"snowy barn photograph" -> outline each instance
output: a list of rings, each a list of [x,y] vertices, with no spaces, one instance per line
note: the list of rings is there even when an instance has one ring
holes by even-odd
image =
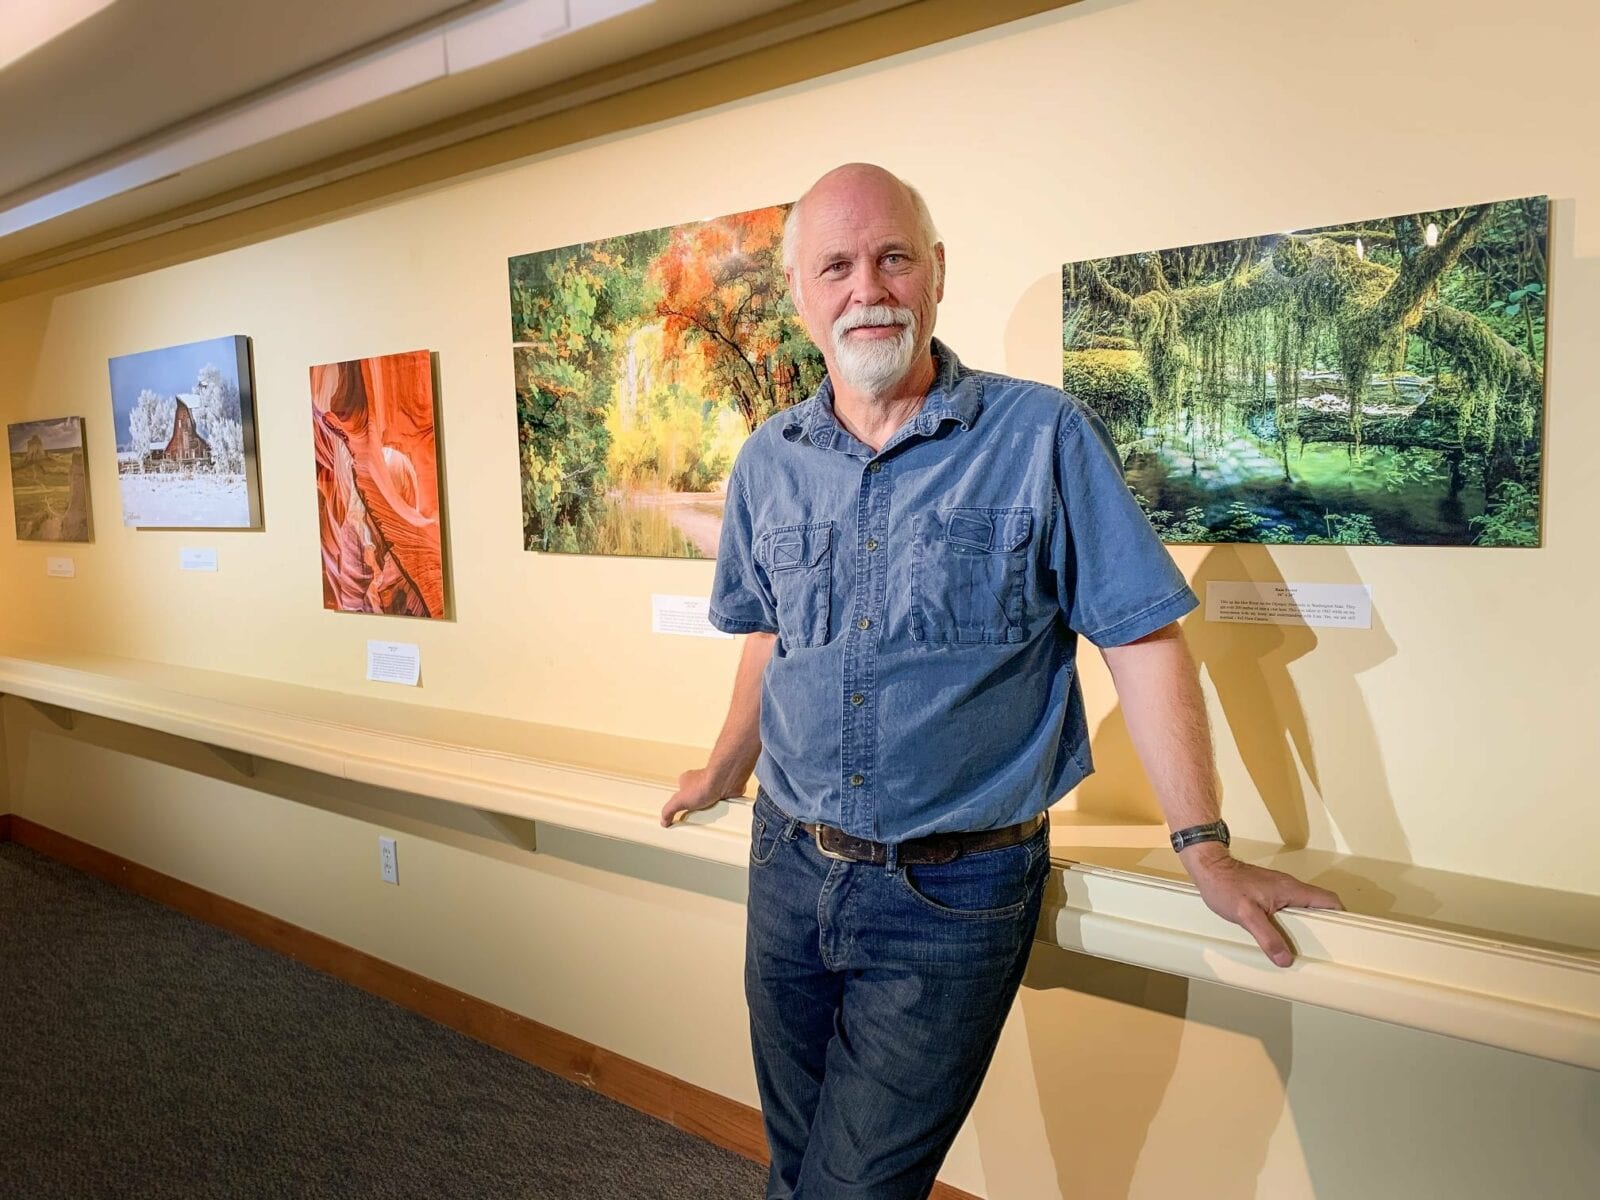
[[[118,456],[118,476],[124,526],[151,528],[223,529],[260,527],[260,510],[248,337],[229,336],[110,358],[109,366]]]

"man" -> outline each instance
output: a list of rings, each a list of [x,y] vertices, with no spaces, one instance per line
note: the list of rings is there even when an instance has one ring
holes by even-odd
[[[1104,427],[1085,406],[1051,387],[970,370],[931,335],[944,286],[945,253],[919,194],[879,167],[852,163],[823,176],[792,209],[785,235],[785,275],[800,318],[825,357],[829,376],[814,397],[766,421],[746,443],[731,473],[710,620],[746,638],[726,725],[705,769],[685,773],[661,820],[740,794],[756,769],[745,984],[771,1162],[768,1199],[923,1198],[974,1099],[1023,973],[1048,871],[1047,808],[1092,769],[1074,656],[1078,636],[1094,642],[1108,663],[1131,736],[1181,844],[1180,857],[1210,908],[1245,927],[1280,967],[1293,955],[1269,916],[1285,906],[1340,907],[1333,894],[1230,858],[1219,817],[1209,734],[1196,672],[1175,622],[1197,603],[1129,492]]]

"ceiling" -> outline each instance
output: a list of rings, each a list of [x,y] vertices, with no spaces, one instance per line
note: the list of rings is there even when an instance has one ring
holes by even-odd
[[[381,4],[340,4],[319,0],[219,3],[214,0],[118,0],[0,72],[0,192],[1,196],[360,49],[463,8],[460,0],[386,0]]]
[[[286,194],[542,115],[562,81],[586,81],[604,68],[624,67],[603,78],[610,91],[901,6],[908,0],[159,0],[0,0],[0,211],[0,278],[21,275],[162,231],[161,215],[182,211],[190,221]]]

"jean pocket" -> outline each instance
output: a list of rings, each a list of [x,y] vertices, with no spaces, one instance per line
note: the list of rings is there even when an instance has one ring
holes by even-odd
[[[1011,508],[954,508],[917,515],[914,525],[911,600],[911,636],[914,641],[939,644],[1014,643],[1026,639],[1024,603],[1033,508]]]
[[[832,521],[778,527],[768,531],[760,538],[755,551],[757,560],[767,571],[776,603],[780,638],[789,649],[819,646],[828,640],[831,603],[831,547]]]
[[[899,873],[908,892],[924,906],[946,916],[963,919],[1001,919],[1022,913],[1036,884],[1035,869],[1041,857],[1036,836],[1018,845],[964,855],[947,863],[907,866]]]
[[[764,865],[772,859],[783,833],[783,826],[757,813],[752,819],[750,858],[754,865]]]

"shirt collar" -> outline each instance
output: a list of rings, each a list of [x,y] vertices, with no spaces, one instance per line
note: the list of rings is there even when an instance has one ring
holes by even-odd
[[[982,377],[964,367],[954,352],[937,339],[930,339],[936,376],[921,408],[890,441],[901,441],[912,432],[930,437],[944,421],[956,421],[963,430],[970,429],[982,407]],[[833,392],[830,379],[825,378],[815,393],[807,400],[790,409],[782,429],[784,439],[793,442],[803,437],[820,448],[833,449],[840,439],[851,437],[839,424],[833,412]]]

